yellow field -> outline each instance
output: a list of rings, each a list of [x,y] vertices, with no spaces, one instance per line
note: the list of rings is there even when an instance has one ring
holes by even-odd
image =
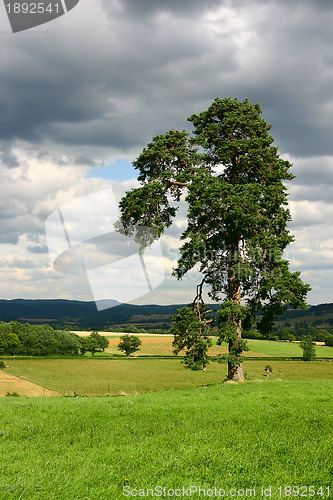
[[[133,356],[142,355],[172,355],[173,353],[172,340],[173,342],[173,336],[169,335],[139,335],[140,340],[142,341],[142,345],[140,346],[140,350],[136,352]],[[120,334],[109,336],[108,333],[109,347],[105,351],[106,353],[113,354],[119,354],[120,352],[116,346],[119,344],[120,336],[124,334]],[[214,356],[218,354],[223,354],[227,352],[227,347],[214,345],[209,350],[209,355]],[[265,354],[253,352],[245,352],[244,355],[248,357],[264,357]],[[185,354],[182,351],[180,355]]]

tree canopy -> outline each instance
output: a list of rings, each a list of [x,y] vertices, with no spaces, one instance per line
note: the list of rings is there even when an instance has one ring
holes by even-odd
[[[262,111],[259,104],[228,98],[216,98],[206,111],[192,115],[188,120],[193,124],[193,134],[174,130],[155,136],[133,163],[139,174],[140,187],[129,191],[120,202],[121,220],[125,234],[139,234],[143,246],[162,234],[174,221],[178,209],[177,204],[184,198],[187,204],[187,225],[181,236],[182,244],[178,261],[174,274],[180,279],[197,264],[203,276],[201,285],[206,284],[210,298],[220,302],[219,321],[219,336],[229,344],[229,353],[227,357],[229,378],[243,379],[241,354],[246,347],[241,337],[242,328],[248,328],[255,321],[256,313],[261,312],[261,319],[258,325],[259,332],[270,330],[276,317],[282,314],[286,307],[306,308],[306,295],[310,287],[302,282],[299,272],[291,272],[283,254],[285,249],[293,240],[287,226],[290,219],[285,182],[293,179],[290,162],[280,158],[269,131],[271,127],[261,116]],[[155,230],[146,233],[144,241],[136,226],[148,226]]]

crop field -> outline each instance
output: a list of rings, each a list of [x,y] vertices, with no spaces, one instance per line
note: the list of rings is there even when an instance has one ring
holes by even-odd
[[[247,341],[250,348],[250,351],[244,353],[244,357],[302,357],[302,351],[298,343],[282,342],[275,342],[264,340],[257,340],[249,339]],[[138,335],[142,342],[140,349],[134,356],[143,355],[158,355],[171,356],[173,350],[172,345],[173,337],[166,335],[152,335],[144,336]],[[117,347],[120,339],[119,335],[108,336],[109,346],[105,352],[108,354],[119,354]],[[333,358],[333,348],[325,346],[316,346],[316,353],[318,358]],[[213,338],[214,345],[209,350],[209,355],[214,356],[218,354],[222,354],[227,352],[227,345],[217,346],[216,343],[217,339]]]

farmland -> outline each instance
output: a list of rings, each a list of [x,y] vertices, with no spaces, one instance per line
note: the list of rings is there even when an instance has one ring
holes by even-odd
[[[288,486],[303,486],[316,493],[314,498],[328,498],[333,489],[333,413],[333,374],[332,347],[317,346],[318,361],[304,362],[300,358],[302,352],[296,343],[249,340],[251,350],[244,362],[247,384],[225,383],[227,371],[225,364],[210,363],[205,372],[186,369],[179,359],[171,354],[172,337],[144,336],[142,350],[130,359],[120,355],[117,346],[120,336],[110,334],[107,352],[85,357],[27,358],[5,358],[8,365],[4,375],[32,384],[46,391],[68,397],[3,397],[0,408],[0,500],[80,499],[91,500],[124,498],[124,494],[160,487],[171,491],[192,488],[191,498],[200,498],[195,489],[224,489],[226,498],[235,489],[237,499],[248,488],[252,496],[261,497],[261,488],[271,488],[270,499],[288,498]],[[272,372],[269,378],[264,375],[267,362],[272,366]],[[226,346],[213,346],[212,352],[223,352]]]
[[[117,346],[119,342],[119,335],[109,335],[109,346],[104,353],[98,353],[93,357],[89,356],[69,358],[64,357],[50,358],[41,357],[29,358],[23,357],[7,358],[8,367],[5,371],[10,375],[19,377],[48,390],[64,395],[96,396],[134,394],[178,389],[224,382],[227,374],[225,365],[212,362],[207,366],[207,371],[192,371],[185,368],[180,359],[172,354],[172,337],[164,335],[156,336],[141,336],[142,343],[141,349],[130,358],[120,355]],[[249,340],[250,351],[245,353],[244,370],[248,379],[252,381],[266,381],[264,368],[269,363],[273,370],[269,380],[303,381],[308,380],[333,380],[333,362],[328,358],[333,357],[333,348],[324,346],[316,346],[318,361],[307,363],[301,360],[302,352],[297,343],[292,343]],[[226,352],[226,346],[214,345],[210,351],[211,356]],[[26,393],[17,391],[21,396]]]

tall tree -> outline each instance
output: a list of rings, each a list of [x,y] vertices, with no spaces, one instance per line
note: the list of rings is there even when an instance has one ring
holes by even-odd
[[[282,314],[286,307],[306,308],[305,298],[310,287],[301,281],[299,272],[290,272],[289,263],[283,256],[284,249],[294,240],[287,227],[290,215],[287,205],[287,192],[283,182],[292,180],[291,163],[280,158],[277,148],[272,145],[274,140],[269,133],[271,126],[260,116],[262,112],[259,104],[228,98],[223,99],[217,98],[207,110],[188,119],[194,126],[192,137],[184,131],[171,131],[154,137],[132,165],[139,171],[138,180],[142,183],[141,187],[129,191],[120,203],[122,225],[126,234],[133,235],[137,224],[154,228],[155,236],[160,236],[173,222],[177,209],[172,202],[180,202],[183,193],[188,206],[187,226],[181,236],[184,243],[181,247],[175,275],[180,279],[198,263],[211,299],[221,302],[219,313],[219,331],[221,339],[228,342],[228,377],[232,379],[243,379],[242,362],[242,352],[246,347],[242,337],[242,328],[253,324],[257,312],[261,310],[261,320],[258,325],[259,330],[267,332],[271,328],[276,317]],[[154,238],[154,232],[147,232],[143,246]]]

